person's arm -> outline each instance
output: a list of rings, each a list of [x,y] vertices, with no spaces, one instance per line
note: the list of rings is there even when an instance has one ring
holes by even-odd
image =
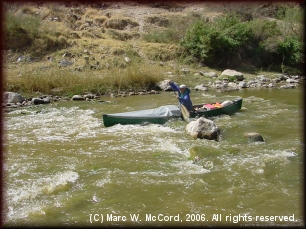
[[[171,86],[174,91],[178,91],[179,93],[179,89],[178,85],[173,82],[174,81],[169,80],[168,82],[170,86]]]

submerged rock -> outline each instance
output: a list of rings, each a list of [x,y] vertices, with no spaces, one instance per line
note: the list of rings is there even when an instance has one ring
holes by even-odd
[[[250,132],[248,133],[244,133],[244,137],[246,138],[251,142],[265,142],[264,138],[259,134],[255,132]]]

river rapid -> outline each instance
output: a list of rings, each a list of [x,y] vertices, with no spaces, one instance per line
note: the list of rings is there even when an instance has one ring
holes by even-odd
[[[4,120],[3,189],[5,225],[12,226],[171,226],[267,226],[271,225],[304,226],[303,210],[304,196],[303,184],[304,176],[304,148],[303,129],[304,125],[303,90],[302,85],[298,89],[247,89],[226,93],[192,91],[191,95],[194,104],[243,98],[242,110],[231,116],[223,115],[212,119],[221,130],[222,135],[219,142],[192,138],[186,134],[185,129],[187,123],[182,120],[172,120],[163,125],[117,125],[105,128],[102,121],[102,114],[154,108],[165,104],[178,104],[173,93],[165,92],[155,95],[133,96],[122,98],[105,97],[106,102],[62,101],[26,109],[22,108],[5,114]],[[265,143],[251,143],[243,137],[245,132],[257,132],[265,138]],[[202,163],[193,163],[190,157],[190,152],[197,152]]]

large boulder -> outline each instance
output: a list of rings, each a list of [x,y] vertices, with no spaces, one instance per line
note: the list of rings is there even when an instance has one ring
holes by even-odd
[[[162,90],[167,91],[172,91],[173,90],[171,86],[169,85],[168,84],[168,80],[164,80],[159,82],[155,85]]]
[[[206,139],[210,140],[214,140],[218,141],[219,139],[220,133],[221,131],[220,130],[212,120],[207,119],[203,117],[200,117],[200,118],[194,121],[192,121],[186,125],[186,130],[187,134],[195,138]]]
[[[224,77],[233,77],[238,81],[243,81],[244,79],[244,78],[243,74],[234,70],[227,69],[223,71],[220,76],[221,78]]]
[[[4,104],[5,103],[21,103],[26,100],[25,99],[25,98],[18,93],[12,92],[4,92],[3,97]]]

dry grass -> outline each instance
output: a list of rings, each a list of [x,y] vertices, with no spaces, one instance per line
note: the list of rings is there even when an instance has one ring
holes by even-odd
[[[169,46],[169,45],[162,44],[156,43],[150,43],[143,46],[143,53],[145,54],[148,59],[156,61],[168,61],[176,59],[177,56],[178,46],[174,45]]]
[[[103,24],[107,19],[107,17],[105,16],[96,16],[93,18],[93,22],[95,25],[102,26]]]
[[[131,20],[130,18],[118,17],[116,18],[111,18],[107,20],[106,20],[105,24],[106,28],[119,30],[123,30],[128,28],[131,29],[140,25],[135,21]]]
[[[77,94],[81,94],[89,92],[99,94],[104,94],[110,91],[125,90],[131,89],[138,90],[154,88],[155,84],[163,79],[163,69],[157,66],[152,66],[149,69],[146,65],[139,63],[126,63],[124,68],[113,67],[106,69],[102,69],[95,71],[85,67],[81,71],[77,71],[72,67],[59,68],[54,62],[48,65],[40,66],[39,63],[33,63],[30,69],[27,64],[19,64],[15,70],[5,71],[5,80],[4,87],[6,91],[19,91],[17,92],[33,95],[38,93],[47,94],[53,94],[55,90],[57,94],[66,94],[70,95]]]
[[[99,11],[96,9],[88,8],[84,14],[84,18],[87,20],[88,19],[92,19],[97,15],[99,15]]]

